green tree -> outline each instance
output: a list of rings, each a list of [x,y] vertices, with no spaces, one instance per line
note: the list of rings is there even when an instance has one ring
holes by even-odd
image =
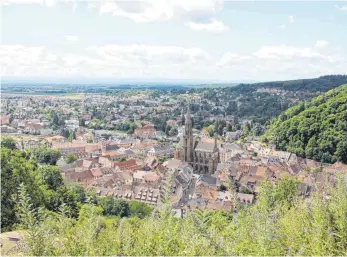
[[[71,163],[75,162],[77,160],[77,156],[73,154],[68,154],[66,157],[66,163],[70,164]]]
[[[61,155],[60,151],[58,150],[52,149],[48,149],[43,147],[39,147],[34,149],[33,149],[31,153],[32,153],[32,156],[36,158],[39,163],[43,164],[56,165],[57,161],[60,159]]]
[[[16,148],[16,144],[13,138],[8,136],[2,136],[1,139],[1,148],[7,148],[12,149],[12,150]]]
[[[69,190],[74,194],[75,194],[77,201],[81,203],[85,203],[87,199],[87,195],[84,188],[81,184],[75,183],[68,185]]]
[[[125,217],[129,216],[129,204],[125,201],[112,198],[114,197],[108,196],[106,197],[104,197],[100,198],[98,202],[103,209],[103,214],[106,215],[112,215],[116,216]]]
[[[135,216],[139,218],[143,218],[148,216],[152,213],[153,209],[148,205],[144,203],[142,203],[135,201],[130,201],[129,204],[129,211],[131,216]]]
[[[16,208],[19,198],[18,186],[22,183],[24,184],[28,193],[31,197],[32,204],[37,207],[43,202],[41,189],[35,176],[36,163],[31,160],[28,161],[25,157],[25,153],[17,150],[11,150],[7,148],[1,148],[1,229],[10,229],[18,221],[15,214],[16,212]]]
[[[166,124],[165,131],[166,135],[169,136],[170,134],[171,126],[167,125]]]
[[[43,166],[41,167],[37,170],[39,179],[41,180],[43,184],[47,185],[49,189],[53,190],[57,190],[57,188],[62,186],[63,184],[63,179],[58,168],[56,166],[52,166],[51,165],[47,166]]]
[[[29,246],[29,253],[36,256],[43,255],[44,245],[45,244],[44,235],[41,224],[45,218],[45,214],[43,208],[35,208],[31,201],[31,198],[26,189],[25,184],[21,183],[18,190],[19,194],[19,199],[17,211],[17,216],[20,222],[20,226],[25,229],[25,240]]]

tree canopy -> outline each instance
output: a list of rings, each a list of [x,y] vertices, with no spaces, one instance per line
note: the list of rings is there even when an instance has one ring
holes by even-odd
[[[290,108],[272,121],[263,139],[275,144],[278,149],[284,150],[295,153],[299,156],[327,163],[332,163],[338,161],[347,163],[347,85],[344,85],[315,98],[309,102],[304,102]]]

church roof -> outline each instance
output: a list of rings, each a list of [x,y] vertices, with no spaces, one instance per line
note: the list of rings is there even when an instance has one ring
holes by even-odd
[[[214,152],[215,148],[215,144],[211,142],[207,142],[199,141],[196,147],[195,148],[196,151],[209,152]]]

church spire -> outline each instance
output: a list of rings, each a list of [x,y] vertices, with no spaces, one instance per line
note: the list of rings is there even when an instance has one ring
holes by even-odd
[[[192,162],[193,154],[193,141],[192,124],[189,105],[188,103],[187,114],[186,112],[185,123],[185,127],[184,144],[183,142],[184,148],[184,160],[187,162]]]
[[[191,122],[190,109],[190,105],[188,104],[186,116],[186,123],[188,119],[189,122]]]

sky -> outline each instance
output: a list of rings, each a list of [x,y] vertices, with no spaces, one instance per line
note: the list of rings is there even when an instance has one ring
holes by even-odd
[[[165,80],[234,81],[263,81],[311,78],[329,74],[347,74],[347,1],[334,2],[330,1],[241,1],[203,0],[165,0],[119,1],[97,0],[88,1],[70,0],[1,0],[1,19],[2,27],[0,53],[1,74],[3,79],[97,79],[108,78],[117,80],[134,79],[156,81]]]

